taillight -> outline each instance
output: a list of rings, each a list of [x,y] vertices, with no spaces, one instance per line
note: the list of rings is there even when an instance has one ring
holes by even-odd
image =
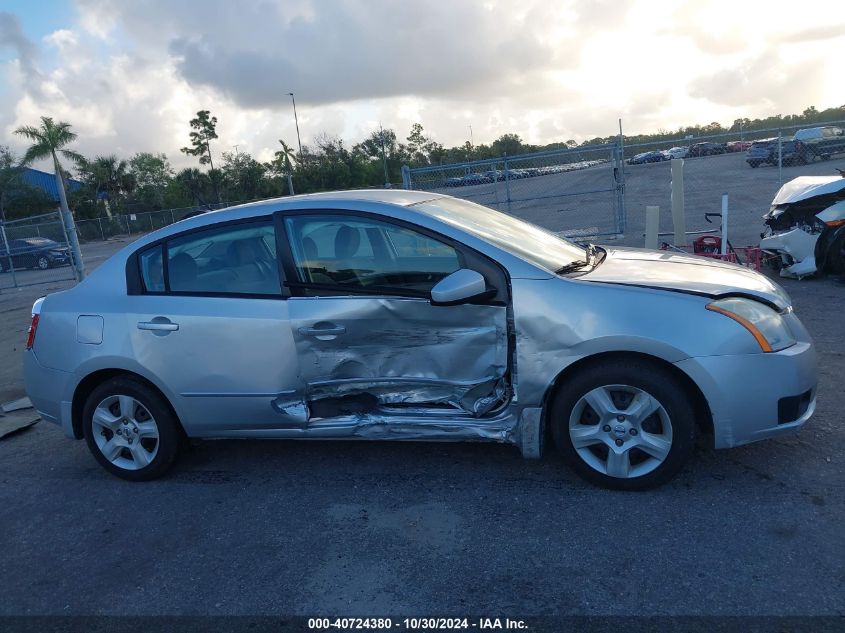
[[[26,349],[28,350],[32,348],[33,346],[37,328],[39,321],[39,314],[33,314],[32,317],[31,324],[28,331],[28,335],[26,343]]]
[[[33,347],[40,316],[40,311],[45,297],[41,297],[34,302],[31,314],[32,318],[28,333],[26,344],[27,351]]]

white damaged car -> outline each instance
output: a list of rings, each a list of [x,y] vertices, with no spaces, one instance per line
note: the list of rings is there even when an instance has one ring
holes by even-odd
[[[775,265],[779,268],[781,276],[801,279],[821,271],[845,275],[845,172],[840,176],[801,176],[783,185],[776,195],[768,213],[763,216],[767,229],[761,236],[761,249],[775,256]]]

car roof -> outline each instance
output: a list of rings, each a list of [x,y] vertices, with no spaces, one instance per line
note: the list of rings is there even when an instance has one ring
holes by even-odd
[[[301,202],[315,200],[327,203],[332,201],[345,202],[351,201],[374,202],[406,206],[429,200],[439,196],[430,192],[399,189],[364,189],[362,190],[354,190],[323,192],[267,199],[251,203],[229,207],[225,210],[232,210],[270,204],[283,204],[287,206]]]

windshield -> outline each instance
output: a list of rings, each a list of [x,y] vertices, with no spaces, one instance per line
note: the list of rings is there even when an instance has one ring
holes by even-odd
[[[461,199],[445,197],[412,205],[435,218],[471,234],[499,248],[551,272],[576,261],[583,261],[586,256],[585,249],[535,225],[484,206]]]

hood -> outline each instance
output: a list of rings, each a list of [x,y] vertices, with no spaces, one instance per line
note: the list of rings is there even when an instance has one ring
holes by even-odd
[[[703,295],[714,298],[732,295],[750,296],[782,309],[790,306],[791,300],[783,289],[763,275],[747,268],[714,259],[691,255],[633,248],[607,248],[607,255],[602,263],[593,270],[576,278],[580,281],[609,283],[645,287]]]
[[[772,202],[772,206],[776,206],[793,203],[813,197],[834,193],[845,188],[845,178],[837,176],[802,176],[785,183],[780,189]]]

